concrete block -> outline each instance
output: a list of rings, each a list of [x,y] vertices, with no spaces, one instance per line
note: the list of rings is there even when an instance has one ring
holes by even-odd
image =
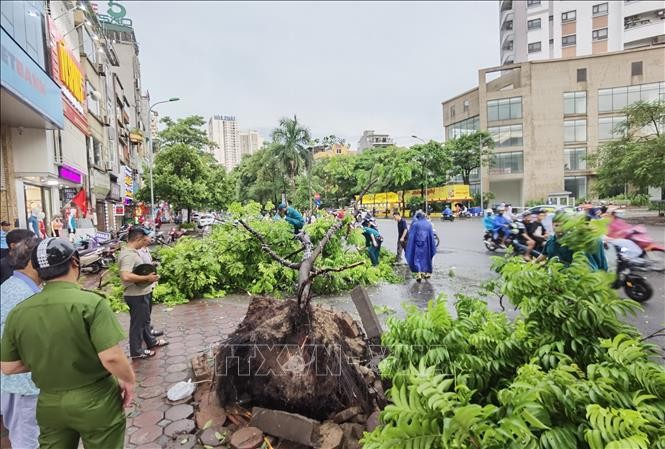
[[[374,310],[373,306],[365,289],[362,286],[358,286],[352,290],[351,295],[353,301],[359,314],[366,334],[368,338],[379,337],[382,333],[380,322]]]
[[[314,446],[319,426],[319,422],[301,415],[278,410],[274,410],[257,407],[252,408],[252,416],[250,425],[260,429],[265,433],[271,435],[308,446]]]

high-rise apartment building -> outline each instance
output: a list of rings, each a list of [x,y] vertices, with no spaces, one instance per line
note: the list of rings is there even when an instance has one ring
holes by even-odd
[[[501,65],[538,60],[593,55],[665,43],[665,1],[579,1],[501,0],[499,4],[500,47]]]
[[[209,119],[208,128],[208,138],[216,144],[218,148],[214,148],[212,152],[216,160],[229,171],[240,164],[241,157],[240,142],[237,118],[233,116],[226,116],[216,115]]]
[[[394,143],[393,139],[387,134],[376,134],[374,130],[365,130],[362,135],[358,142],[358,146],[357,151],[361,152],[369,148],[378,148],[387,147],[393,145]]]
[[[240,158],[238,162],[239,163],[243,156],[253,154],[261,148],[263,144],[263,139],[257,131],[253,130],[248,130],[239,132],[240,150]]]
[[[497,200],[519,205],[566,195],[575,199],[594,198],[593,186],[595,172],[587,163],[587,155],[595,153],[600,145],[619,137],[616,125],[626,118],[621,111],[628,105],[638,101],[665,100],[665,45],[573,58],[523,62],[509,67],[501,66],[479,70],[479,86],[443,102],[443,122],[446,140],[481,129],[488,131],[494,137],[495,146],[490,164],[482,170],[483,192],[492,192]],[[480,181],[478,173],[471,173],[471,192],[478,192]]]

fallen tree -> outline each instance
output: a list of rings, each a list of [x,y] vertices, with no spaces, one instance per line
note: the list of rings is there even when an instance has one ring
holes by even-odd
[[[253,405],[294,412],[317,419],[324,419],[334,413],[352,406],[358,406],[367,414],[381,405],[381,401],[364,378],[360,366],[368,362],[370,357],[369,348],[357,324],[345,313],[311,304],[313,286],[318,279],[351,270],[365,262],[358,261],[342,266],[317,263],[339,242],[343,221],[330,222],[322,237],[314,245],[307,234],[300,234],[297,238],[301,246],[302,259],[296,262],[279,255],[268,243],[265,237],[243,219],[238,223],[260,243],[263,251],[279,264],[298,273],[294,298],[281,301],[265,297],[253,297],[244,320],[230,336],[222,342],[216,357],[216,389],[221,404],[228,404],[249,397]]]

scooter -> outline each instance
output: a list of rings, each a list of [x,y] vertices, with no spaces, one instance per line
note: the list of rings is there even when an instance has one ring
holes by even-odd
[[[636,244],[645,252],[644,257],[650,261],[652,271],[665,271],[665,246],[656,244],[648,234],[646,228],[642,225],[638,225],[634,226],[615,216],[609,226],[607,236],[616,239],[626,239],[630,240]]]
[[[442,214],[441,216],[441,220],[445,222],[446,221],[454,222],[455,218],[453,214],[452,213],[450,214]]]
[[[83,250],[79,252],[80,262],[80,269],[81,273],[85,273],[96,274],[100,272],[103,268],[102,259],[102,249],[96,248],[98,249],[91,249]]]
[[[493,231],[485,230],[483,242],[487,250],[493,252],[499,249],[504,249],[511,246],[514,236],[520,232],[512,223],[508,235],[505,239],[503,243],[505,248],[501,248],[501,239],[493,239]]]
[[[653,289],[649,284],[644,276],[634,273],[636,271],[640,271],[644,272],[650,270],[650,261],[641,257],[635,258],[631,258],[627,256],[626,248],[613,244],[617,254],[617,258],[616,279],[612,285],[612,288],[617,289],[623,288],[628,297],[638,302],[644,302],[651,298],[653,294]]]
[[[175,227],[172,227],[168,235],[168,240],[167,238],[168,243],[173,243],[184,235],[185,235],[186,231],[178,228],[174,226]]]

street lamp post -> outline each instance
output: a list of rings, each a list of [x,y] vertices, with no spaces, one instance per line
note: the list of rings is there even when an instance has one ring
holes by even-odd
[[[424,156],[423,161],[425,176],[425,190],[424,194],[425,212],[426,215],[429,215],[428,206],[428,175],[427,158],[425,157]],[[415,135],[410,136],[415,139],[419,140],[425,144],[426,144],[425,140]]]
[[[157,102],[150,106],[148,116],[149,123],[148,124],[148,134],[149,142],[148,147],[150,159],[149,161],[150,169],[150,190],[151,202],[150,200],[151,208],[151,217],[153,226],[156,226],[155,219],[154,200],[153,165],[154,153],[153,149],[152,130],[151,124],[152,120],[152,112],[154,107],[160,104],[171,102],[179,101],[181,99],[177,97],[173,97],[169,99]]]
[[[479,167],[479,183],[480,199],[480,203],[481,215],[484,214],[484,207],[483,192],[482,169],[482,136],[479,136],[479,162],[480,160]]]

